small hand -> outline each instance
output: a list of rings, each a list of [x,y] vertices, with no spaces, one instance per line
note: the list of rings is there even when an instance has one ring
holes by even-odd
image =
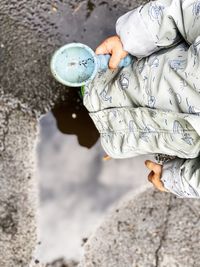
[[[109,68],[114,69],[118,66],[121,59],[125,58],[128,54],[123,48],[122,43],[120,39],[117,35],[110,37],[103,41],[97,48],[95,52],[97,54],[111,54],[111,57],[109,63]]]
[[[158,190],[168,192],[168,190],[164,188],[163,182],[161,181],[162,169],[162,165],[156,163],[149,160],[147,160],[146,159],[145,164],[150,171],[151,169],[151,171],[148,176],[148,179]]]

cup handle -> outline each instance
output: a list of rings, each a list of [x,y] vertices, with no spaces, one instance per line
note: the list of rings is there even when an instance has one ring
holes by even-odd
[[[101,55],[97,55],[97,62],[98,68],[104,70],[108,69],[108,67],[109,61],[111,56],[108,54],[103,55],[103,54]],[[133,62],[133,56],[131,56],[130,54],[128,55],[120,61],[119,65],[117,66],[120,67],[125,67],[129,65]]]

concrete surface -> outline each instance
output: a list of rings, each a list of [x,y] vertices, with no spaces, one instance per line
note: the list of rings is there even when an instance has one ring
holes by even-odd
[[[198,267],[200,259],[199,253],[200,243],[199,244],[200,236],[200,204],[199,200],[178,199],[171,194],[158,192],[152,189],[148,189],[138,194],[132,193],[128,196],[118,205],[112,210],[89,239],[84,247],[85,251],[84,256],[80,263],[79,267],[141,267]]]
[[[38,205],[36,195],[38,194],[37,187],[37,180],[34,174],[35,164],[34,165],[35,160],[33,152],[35,143],[36,133],[36,122],[28,115],[23,113],[0,102],[0,120],[1,124],[0,131],[0,198],[0,266],[7,267],[26,266],[31,260],[33,251],[36,245],[36,208]]]

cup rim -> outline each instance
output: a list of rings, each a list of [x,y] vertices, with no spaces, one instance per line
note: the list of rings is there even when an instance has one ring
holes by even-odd
[[[74,87],[80,87],[87,84],[90,81],[94,78],[97,71],[97,59],[96,55],[92,49],[88,46],[82,43],[72,42],[74,43],[71,43],[64,45],[56,50],[51,58],[50,65],[51,72],[56,80],[63,84],[67,86]],[[95,62],[94,63],[94,70],[91,76],[86,81],[78,83],[73,83],[65,80],[61,78],[57,72],[55,70],[55,65],[57,58],[58,54],[59,56],[61,52],[71,47],[77,47],[86,49],[93,57]]]

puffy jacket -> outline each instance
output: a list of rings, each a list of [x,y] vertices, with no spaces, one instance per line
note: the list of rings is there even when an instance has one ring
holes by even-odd
[[[116,32],[120,36],[124,49],[134,56],[133,64],[125,68],[116,70],[99,71],[94,80],[85,88],[84,103],[90,113],[91,117],[100,133],[102,146],[109,155],[114,158],[123,158],[150,153],[161,153],[179,157],[163,165],[162,180],[166,188],[180,197],[200,197],[200,86],[200,1],[188,0],[160,0],[158,1],[150,2],[120,17],[116,24]]]

